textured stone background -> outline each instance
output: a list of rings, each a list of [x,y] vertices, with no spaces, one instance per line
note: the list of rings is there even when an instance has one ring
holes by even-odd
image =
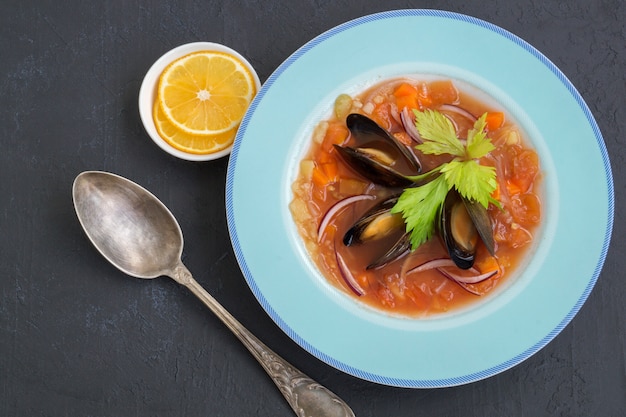
[[[166,279],[144,281],[127,278],[105,262],[88,243],[74,215],[70,191],[73,178],[84,169],[103,169],[129,177],[153,191],[177,215],[186,238],[185,262],[205,288],[275,351],[344,398],[360,417],[375,416],[625,416],[626,404],[626,267],[623,212],[626,123],[626,3],[621,0],[520,1],[371,1],[367,0],[267,1],[68,1],[4,0],[0,9],[0,357],[0,416],[291,416],[292,412],[266,375],[234,337],[189,292]],[[279,64],[304,43],[331,27],[362,15],[397,8],[436,8],[464,13],[492,22],[528,41],[555,63],[580,91],[598,121],[611,158],[615,180],[616,212],[611,249],[596,287],[578,315],[548,346],[515,368],[483,381],[450,389],[416,390],[391,388],[357,380],[322,363],[294,344],[261,309],[243,280],[230,247],[223,203],[227,158],[211,163],[191,163],[174,159],[153,145],[141,126],[136,103],[142,76],[163,52],[186,42],[205,40],[225,43],[249,58],[263,82]]]

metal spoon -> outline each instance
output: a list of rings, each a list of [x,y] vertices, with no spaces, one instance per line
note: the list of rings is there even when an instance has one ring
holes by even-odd
[[[88,237],[99,252],[111,263],[126,274],[139,278],[149,279],[167,275],[189,289],[216,314],[239,339],[259,362],[280,390],[297,416],[351,417],[355,416],[350,407],[332,392],[314,381],[273,352],[245,328],[196,282],[189,271],[181,262],[183,239],[180,227],[170,211],[151,193],[129,180],[114,174],[95,171],[86,171],[77,176],[73,185],[73,201],[78,218]]]

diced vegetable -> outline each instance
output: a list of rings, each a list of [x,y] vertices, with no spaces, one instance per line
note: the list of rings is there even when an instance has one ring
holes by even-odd
[[[486,126],[488,130],[493,131],[494,131],[498,129],[503,126],[504,122],[504,113],[502,112],[488,112],[486,118]]]
[[[309,180],[312,178],[313,172],[315,165],[314,161],[313,161],[309,159],[305,159],[301,161],[300,166],[300,175],[305,179]]]
[[[528,192],[539,170],[539,165],[538,156],[534,151],[526,149],[521,152],[513,161],[514,179],[524,193]]]
[[[498,274],[502,273],[502,269],[498,261],[494,256],[490,256],[486,251],[479,256],[478,255],[474,267],[482,273],[486,273],[490,271],[497,271]]]
[[[415,96],[419,95],[417,90],[414,86],[410,84],[405,82],[405,83],[400,84],[395,90],[393,94],[397,99],[397,97],[406,96]]]
[[[378,124],[385,129],[389,129],[391,125],[393,117],[391,115],[391,107],[389,103],[376,104],[371,113],[371,118]]]
[[[451,104],[456,103],[459,99],[459,94],[457,89],[451,80],[437,80],[429,83],[428,88],[429,96],[431,99],[433,105],[444,104]]]
[[[532,234],[526,229],[522,227],[516,223],[512,223],[510,231],[510,236],[508,240],[509,245],[514,248],[518,248],[524,246],[532,241]]]
[[[338,180],[338,169],[337,162],[334,160],[328,162],[321,165],[321,167],[329,181],[332,182],[337,182]]]
[[[419,109],[420,107],[418,99],[418,92],[415,87],[408,83],[402,83],[393,93],[396,99],[396,105],[401,112],[403,108],[415,109]]]
[[[368,185],[368,183],[362,181],[357,179],[347,178],[340,178],[339,183],[339,193],[342,195],[348,196],[352,195],[356,195],[364,193]]]
[[[336,99],[334,103],[334,112],[336,117],[341,120],[345,119],[349,113],[352,107],[352,98],[347,94],[340,94]]]
[[[529,226],[539,223],[541,216],[541,206],[538,198],[535,194],[527,193],[526,194],[518,195],[511,199],[511,203],[512,207],[510,209],[515,220],[523,226]]]
[[[491,197],[496,200],[499,201],[501,197],[500,187],[499,182],[498,182],[494,191],[492,192]]]
[[[318,158],[312,171],[312,181],[317,187],[324,188],[333,183],[338,182],[338,170],[337,161],[327,153],[323,153]]]
[[[312,181],[315,186],[319,188],[325,188],[330,182],[329,178],[326,175],[323,170],[320,166],[315,166],[312,173]]]
[[[333,144],[341,145],[348,138],[349,132],[346,126],[340,123],[329,123],[326,132],[322,145],[322,150],[325,152],[330,152],[333,148]]]
[[[522,191],[522,189],[515,180],[507,180],[506,182],[506,186],[507,192],[509,196],[519,195]]]
[[[289,208],[293,217],[295,221],[299,223],[304,222],[308,222],[310,219],[310,214],[304,201],[298,199],[294,199],[289,205]]]
[[[314,143],[321,144],[324,140],[329,124],[327,121],[322,121],[315,127],[312,138],[314,142]]]

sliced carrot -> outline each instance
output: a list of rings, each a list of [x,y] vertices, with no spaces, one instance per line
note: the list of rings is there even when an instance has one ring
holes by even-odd
[[[336,152],[333,147],[329,152],[320,152],[315,161],[317,165],[320,165],[331,162],[336,160],[335,156]]]
[[[321,167],[320,165],[314,167],[312,174],[312,181],[317,188],[322,188],[326,186],[329,182],[328,178]]]
[[[415,109],[420,108],[418,98],[418,90],[412,85],[408,83],[402,83],[396,89],[393,94],[396,98],[396,105],[400,111],[406,107]]]
[[[428,86],[424,84],[420,84],[420,86],[416,87],[408,83],[402,83],[396,89],[393,94],[396,98],[396,103],[399,110],[401,110],[405,107],[421,109],[428,107],[432,107],[433,101],[429,94]]]
[[[499,275],[501,273],[500,266],[498,263],[497,259],[487,254],[484,256],[477,257],[474,265],[481,273],[485,273],[497,270]]]
[[[338,168],[337,164],[334,159],[330,161],[321,165],[321,167],[328,180],[329,183],[338,181]]]
[[[418,92],[416,88],[412,85],[408,83],[403,83],[394,91],[393,95],[396,97],[407,96],[417,96]]]
[[[317,163],[313,169],[312,174],[312,181],[316,187],[323,188],[333,183],[337,182],[339,178],[338,173],[338,168],[337,164],[335,160],[330,160],[329,162]]]
[[[418,100],[419,100],[417,95],[408,95],[404,96],[400,96],[396,98],[396,104],[399,110],[401,110],[405,108],[406,107],[410,109],[417,109],[421,108]]]
[[[495,188],[491,195],[492,198],[496,200],[499,200],[501,195],[500,188],[500,187],[499,183],[497,183]]]
[[[504,113],[502,112],[488,112],[486,118],[486,125],[488,130],[493,131],[499,129],[504,123]]]
[[[507,179],[506,184],[507,191],[510,196],[518,195],[519,194],[523,191],[517,181],[513,180],[508,180]]]

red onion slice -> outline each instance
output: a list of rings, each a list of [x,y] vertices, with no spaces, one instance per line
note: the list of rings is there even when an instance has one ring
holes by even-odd
[[[469,287],[468,284],[474,284],[479,283],[496,275],[499,271],[498,269],[481,274],[476,268],[470,268],[469,271],[476,275],[461,275],[446,269],[448,267],[457,267],[451,258],[440,258],[438,259],[434,259],[421,264],[407,271],[405,275],[435,269],[444,276],[450,280],[454,281],[470,293],[481,296],[482,294]]]
[[[455,282],[464,289],[469,292],[475,295],[479,296],[483,295],[481,293],[475,290],[470,287],[465,283],[461,281],[457,281],[454,277],[448,274],[443,272],[443,270],[438,269],[438,271],[451,280]]]
[[[423,141],[415,125],[415,123],[408,107],[404,107],[401,113],[401,117],[402,123],[407,133],[414,141],[418,143],[422,143]]]
[[[333,217],[337,214],[343,209],[349,205],[355,203],[359,201],[367,200],[371,200],[376,198],[375,196],[367,194],[362,194],[344,198],[346,199],[341,200],[336,203],[326,212],[321,221],[318,228],[318,243],[322,240],[323,234]]]
[[[461,107],[454,105],[448,104],[444,104],[439,107],[440,112],[441,111],[447,111],[456,113],[463,116],[467,118],[474,123],[477,119],[475,116],[468,111]]]
[[[356,295],[361,296],[366,293],[356,280],[353,274],[352,274],[344,260],[339,253],[335,250],[336,259],[339,269],[341,275],[344,280],[349,287]]]
[[[436,268],[455,266],[454,261],[449,258],[442,258],[440,259],[434,259],[421,264],[417,266],[412,268],[405,273],[408,275],[414,273],[422,272]]]
[[[445,276],[457,282],[460,282],[466,284],[475,284],[483,281],[490,278],[498,273],[498,269],[477,275],[467,276],[462,276],[445,269],[441,268],[436,269]]]

